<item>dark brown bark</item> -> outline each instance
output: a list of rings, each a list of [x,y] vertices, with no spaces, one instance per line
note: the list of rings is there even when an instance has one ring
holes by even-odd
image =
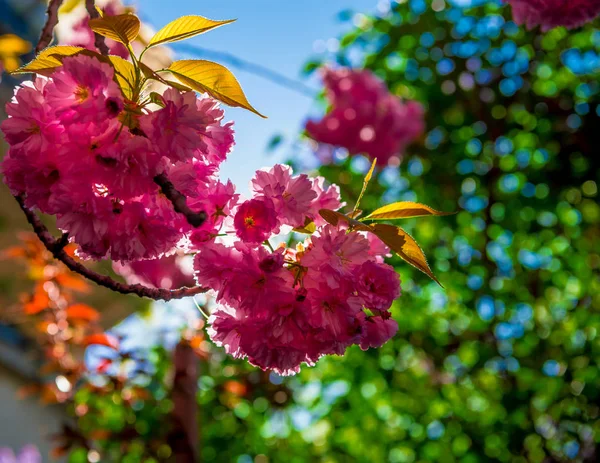
[[[99,34],[95,33],[95,46],[102,55],[108,55],[109,51],[108,47],[105,42],[104,37]],[[85,5],[86,3],[86,9],[91,19],[95,19],[99,17],[99,13],[96,9],[94,0],[86,0]]]
[[[63,1],[64,0],[51,0],[48,5],[47,12],[47,19],[41,33],[40,38],[36,46],[35,51],[36,54],[44,49],[49,46],[52,41],[55,27],[58,22],[58,11]]]
[[[161,192],[167,197],[174,207],[175,211],[185,216],[188,223],[194,227],[199,227],[204,223],[207,217],[205,211],[196,212],[192,211],[187,204],[187,200],[185,196],[179,192],[165,174],[161,174],[154,177],[154,182],[161,188]]]

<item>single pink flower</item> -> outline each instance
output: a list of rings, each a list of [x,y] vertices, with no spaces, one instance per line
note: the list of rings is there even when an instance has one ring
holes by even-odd
[[[346,204],[341,201],[340,190],[338,186],[333,184],[325,187],[325,179],[320,176],[312,178],[312,187],[317,195],[311,203],[309,215],[317,226],[321,226],[326,224],[326,221],[320,216],[319,211],[320,209],[338,210]]]
[[[390,314],[386,312],[376,316],[369,316],[361,315],[360,319],[363,320],[362,327],[362,332],[360,340],[360,347],[362,350],[366,350],[370,348],[379,348],[394,336],[398,330],[398,325],[396,321],[391,318]]]
[[[59,142],[64,131],[56,117],[52,108],[45,99],[44,90],[49,81],[41,77],[32,82],[26,82],[16,89],[15,95],[12,101],[6,104],[6,112],[9,117],[2,122],[0,126],[7,142],[13,149],[18,150],[24,155],[38,156],[50,146]]]
[[[393,257],[392,256],[390,249],[379,237],[372,233],[364,233],[369,243],[369,255],[374,258],[375,262],[379,263],[383,263],[385,258]]]
[[[310,239],[310,244],[306,252],[301,261],[302,265],[313,269],[317,269],[324,265],[330,265],[338,271],[351,271],[354,266],[359,265],[369,259],[369,244],[366,238],[362,234],[355,232],[348,233],[346,230],[337,228],[328,224],[316,230]]]
[[[83,55],[79,55],[63,59],[63,65],[54,72],[50,81],[45,88],[45,102],[52,107],[58,117],[65,123],[80,122],[103,122],[109,119],[115,119],[123,109],[123,99],[120,89],[113,79],[114,69],[108,64],[100,62],[95,58]]]
[[[236,231],[236,235],[244,242],[257,244],[261,243],[267,239],[277,227],[278,220],[272,201],[266,197],[262,199],[253,199],[246,201],[239,206],[234,218],[234,224]]]
[[[370,260],[365,262],[354,270],[353,274],[354,276],[355,286],[359,296],[363,301],[365,307],[373,310],[384,311],[389,309],[394,300],[400,296],[400,279],[394,268],[386,264],[374,262]]]
[[[309,324],[315,328],[326,330],[334,339],[342,339],[351,342],[355,334],[354,319],[362,309],[362,300],[355,296],[351,280],[343,277],[331,266],[320,267],[320,272],[314,272],[313,280],[309,288],[307,280],[307,300],[310,305],[310,315],[308,320]]]
[[[293,177],[291,167],[278,164],[269,170],[258,170],[251,182],[252,189],[257,196],[267,198],[274,202],[276,212],[281,224],[285,224],[294,227],[303,225],[312,201],[316,198],[317,194],[313,189],[311,181],[305,174]]]
[[[197,98],[194,92],[181,92],[173,88],[168,88],[162,96],[164,107],[145,115],[140,118],[140,127],[156,149],[158,153],[169,158],[172,162],[185,161],[205,153],[207,148],[203,138],[209,124],[215,122],[211,114],[201,111],[196,104]]]
[[[218,243],[206,242],[200,249],[194,259],[194,267],[196,279],[199,285],[210,288],[218,292],[218,299],[224,298],[229,299],[228,292],[235,277],[236,272],[242,264],[243,256],[237,249]]]

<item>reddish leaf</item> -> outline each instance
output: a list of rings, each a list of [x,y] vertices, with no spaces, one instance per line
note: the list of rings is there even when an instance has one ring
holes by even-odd
[[[38,289],[29,302],[24,305],[24,312],[29,315],[37,314],[48,308],[49,302],[49,298],[47,293],[42,289]]]
[[[66,312],[69,319],[73,319],[81,321],[93,322],[99,320],[100,314],[96,310],[89,306],[85,304],[76,304],[67,308]]]

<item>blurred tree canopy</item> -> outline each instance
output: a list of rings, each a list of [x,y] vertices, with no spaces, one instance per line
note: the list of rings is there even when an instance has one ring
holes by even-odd
[[[426,137],[409,148],[400,166],[383,169],[361,203],[365,211],[398,199],[422,202],[442,210],[460,209],[455,217],[419,219],[406,224],[428,254],[445,290],[395,257],[393,261],[402,277],[404,293],[393,310],[401,332],[381,349],[362,352],[354,347],[342,358],[323,359],[315,368],[306,368],[269,399],[247,393],[234,398],[219,386],[219,372],[236,378],[251,389],[261,375],[236,362],[205,369],[202,381],[202,444],[205,461],[378,461],[402,462],[425,461],[597,461],[600,436],[600,378],[598,374],[600,318],[598,168],[600,93],[600,32],[593,23],[573,32],[560,27],[545,34],[524,31],[510,20],[510,10],[497,2],[413,0],[383,6],[380,16],[349,15],[356,27],[342,39],[334,60],[341,66],[363,66],[376,72],[398,96],[421,101],[426,107]],[[357,197],[369,162],[362,157],[350,158],[339,149],[332,164],[320,167],[318,173],[339,184],[350,206]],[[323,58],[307,63],[307,73],[323,65]],[[296,155],[291,162],[302,167],[305,161]]]

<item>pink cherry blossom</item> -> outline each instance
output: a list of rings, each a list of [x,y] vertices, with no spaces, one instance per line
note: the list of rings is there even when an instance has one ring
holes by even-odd
[[[596,0],[505,0],[512,8],[512,13],[514,21],[519,25],[525,25],[529,30],[539,25],[544,32],[559,26],[564,26],[570,29],[579,27],[600,15],[600,3]]]
[[[379,237],[372,233],[364,233],[369,243],[369,255],[373,257],[375,261],[379,263],[383,263],[384,258],[388,258],[392,256],[390,249]]]
[[[100,122],[117,117],[123,108],[123,98],[120,90],[113,78],[115,70],[108,64],[100,62],[95,58],[83,55],[79,55],[63,60],[63,66],[54,72],[50,81],[45,87],[44,96],[47,103],[64,122]]]
[[[278,222],[276,212],[272,201],[266,197],[261,199],[253,199],[246,201],[239,206],[234,218],[234,223],[236,231],[236,235],[244,242],[258,244],[266,240],[271,234],[277,226]]]
[[[362,299],[365,307],[373,310],[384,311],[389,309],[393,301],[400,296],[400,280],[394,268],[388,265],[368,260],[354,270],[354,277],[358,294]]]
[[[313,268],[318,268],[324,265],[331,265],[336,271],[350,271],[354,266],[359,265],[369,259],[369,244],[366,238],[362,235],[358,233],[347,233],[346,230],[327,225],[318,229],[311,238],[308,250],[303,257],[301,261],[302,265]]]
[[[364,321],[362,325],[363,329],[360,341],[360,347],[362,350],[366,350],[370,348],[379,348],[395,335],[398,330],[398,325],[396,321],[390,317],[390,313],[382,313],[381,315],[373,316],[369,316],[361,315]]]
[[[292,176],[291,167],[278,164],[268,171],[262,170],[257,171],[251,182],[253,190],[256,195],[270,199],[274,204],[277,215],[281,222],[294,227],[304,225],[306,214],[317,194],[314,190],[311,182],[306,175]]]
[[[332,108],[319,122],[307,121],[306,128],[308,135],[318,142],[346,148],[351,155],[364,154],[372,159],[377,158],[379,164],[397,163],[406,147],[424,132],[424,111],[422,106],[415,101],[404,102],[388,91],[383,82],[367,70],[343,69],[326,69],[323,74],[323,79]]]
[[[309,215],[317,226],[323,225],[326,223],[319,214],[320,209],[338,210],[346,204],[341,201],[340,191],[338,186],[333,184],[326,187],[325,184],[325,178],[318,176],[312,179],[312,187],[317,196],[310,204]]]
[[[32,82],[26,82],[21,87],[17,87],[13,100],[6,105],[7,119],[2,122],[1,127],[7,141],[15,151],[19,150],[20,154],[25,155],[36,156],[50,145],[60,141],[63,130],[56,118],[53,109],[46,101],[44,97],[44,90],[48,81],[43,78],[37,78]]]
[[[162,96],[164,107],[141,117],[139,126],[160,154],[167,157],[174,162],[187,160],[193,156],[203,155],[206,151],[207,147],[204,141],[204,136],[209,125],[215,123],[215,119],[210,113],[202,112],[196,104],[197,98],[193,92],[180,92],[173,88],[168,88]]]

